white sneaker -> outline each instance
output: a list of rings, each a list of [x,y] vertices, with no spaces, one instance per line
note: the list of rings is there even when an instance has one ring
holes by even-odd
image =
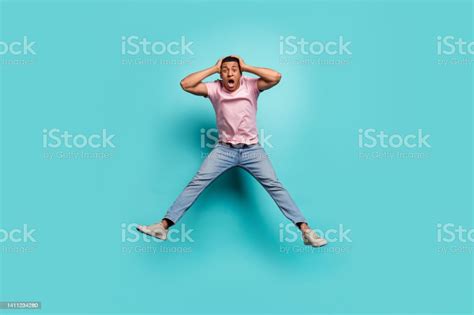
[[[138,225],[136,228],[138,231],[143,233],[157,238],[162,240],[166,240],[168,231],[162,224],[162,222],[147,226],[142,225]]]
[[[309,245],[315,247],[320,247],[325,245],[328,243],[327,240],[321,237],[314,231],[310,229],[308,229],[302,232],[303,240],[305,245]]]

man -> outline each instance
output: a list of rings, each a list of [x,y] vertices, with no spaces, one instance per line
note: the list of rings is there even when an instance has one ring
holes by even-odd
[[[268,90],[280,82],[281,74],[271,69],[247,65],[239,56],[228,56],[220,60],[212,67],[190,74],[181,81],[181,87],[187,92],[209,98],[215,110],[219,137],[219,142],[205,160],[196,174],[168,210],[161,222],[147,226],[137,226],[138,231],[165,240],[167,236],[168,228],[177,222],[208,185],[226,170],[237,166],[243,168],[256,178],[272,197],[284,215],[300,229],[302,233],[304,244],[316,247],[327,245],[327,241],[310,229],[303,215],[277,177],[265,152],[258,142],[258,136],[256,124],[257,98],[262,91]],[[205,83],[201,81],[215,73],[219,73],[221,80]],[[260,78],[253,78],[242,76],[242,71],[256,74]]]

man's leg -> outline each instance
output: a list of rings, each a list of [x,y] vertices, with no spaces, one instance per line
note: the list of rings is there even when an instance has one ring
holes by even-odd
[[[321,237],[314,231],[310,229],[304,216],[294,202],[289,194],[277,178],[273,168],[263,148],[259,144],[243,150],[239,165],[251,173],[262,185],[272,197],[284,215],[297,226],[301,231],[304,244],[316,247],[327,245],[327,240]]]
[[[295,203],[286,189],[278,179],[267,155],[263,148],[259,144],[243,150],[241,160],[239,166],[245,169],[256,178],[271,196],[282,212],[286,217],[301,229],[307,227],[306,220],[304,216]]]
[[[237,164],[237,155],[235,151],[218,144],[217,144],[202,164],[198,172],[197,173],[177,198],[168,210],[163,220],[169,220],[174,224],[180,219],[187,209],[189,209],[206,187],[221,174]]]

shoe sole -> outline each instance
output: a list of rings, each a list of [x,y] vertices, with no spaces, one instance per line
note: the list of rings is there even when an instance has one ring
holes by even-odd
[[[326,242],[321,244],[322,245],[314,245],[309,242],[306,242],[305,240],[304,244],[308,246],[316,247],[317,248],[322,247],[327,245],[328,244],[327,240]]]
[[[166,241],[166,237],[164,238],[160,237],[157,235],[151,232],[147,232],[138,228],[137,226],[136,229],[136,230],[146,235],[148,235],[164,241],[165,239]]]

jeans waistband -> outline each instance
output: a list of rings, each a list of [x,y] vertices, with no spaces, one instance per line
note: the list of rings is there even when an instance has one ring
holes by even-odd
[[[223,141],[219,141],[219,144],[226,146],[226,147],[239,149],[246,148],[250,148],[258,144],[259,143],[250,144],[240,143],[236,144],[224,142]]]

